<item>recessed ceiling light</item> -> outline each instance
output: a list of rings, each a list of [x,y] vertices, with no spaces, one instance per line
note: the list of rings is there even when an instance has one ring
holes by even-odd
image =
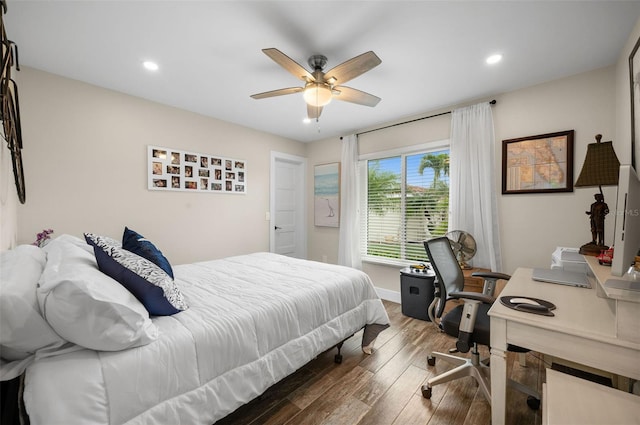
[[[486,59],[486,63],[492,65],[497,63],[501,61],[502,59],[502,55],[500,54],[495,54],[490,56]]]
[[[144,61],[143,64],[144,68],[150,71],[157,71],[159,68],[158,64],[152,61]]]

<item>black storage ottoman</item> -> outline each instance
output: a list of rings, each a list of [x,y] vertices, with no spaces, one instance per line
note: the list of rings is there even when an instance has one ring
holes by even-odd
[[[401,278],[401,302],[402,314],[413,318],[430,321],[428,314],[428,308],[434,298],[434,290],[435,274],[430,268],[423,271],[415,271],[408,267],[400,270]]]

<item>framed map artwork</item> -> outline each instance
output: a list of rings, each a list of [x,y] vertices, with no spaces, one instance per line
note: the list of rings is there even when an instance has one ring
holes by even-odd
[[[573,160],[574,130],[513,139],[503,140],[502,149],[502,194],[565,192],[573,192]]]

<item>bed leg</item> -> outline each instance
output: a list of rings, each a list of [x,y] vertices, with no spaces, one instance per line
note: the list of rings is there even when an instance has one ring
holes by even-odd
[[[335,356],[334,358],[334,362],[337,364],[341,364],[342,362],[342,360],[341,349],[345,341],[352,337],[355,334],[353,334],[351,335],[335,345],[335,348],[337,348],[338,352]]]
[[[336,345],[338,352],[335,356],[334,358],[334,362],[337,364],[341,364],[342,362],[342,356],[340,352],[342,346],[344,342],[343,340]]]

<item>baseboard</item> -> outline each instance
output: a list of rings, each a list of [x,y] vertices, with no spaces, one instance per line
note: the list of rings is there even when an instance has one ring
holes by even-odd
[[[382,299],[400,304],[401,302],[401,293],[397,291],[394,291],[382,288],[375,287],[375,289],[379,297]]]

